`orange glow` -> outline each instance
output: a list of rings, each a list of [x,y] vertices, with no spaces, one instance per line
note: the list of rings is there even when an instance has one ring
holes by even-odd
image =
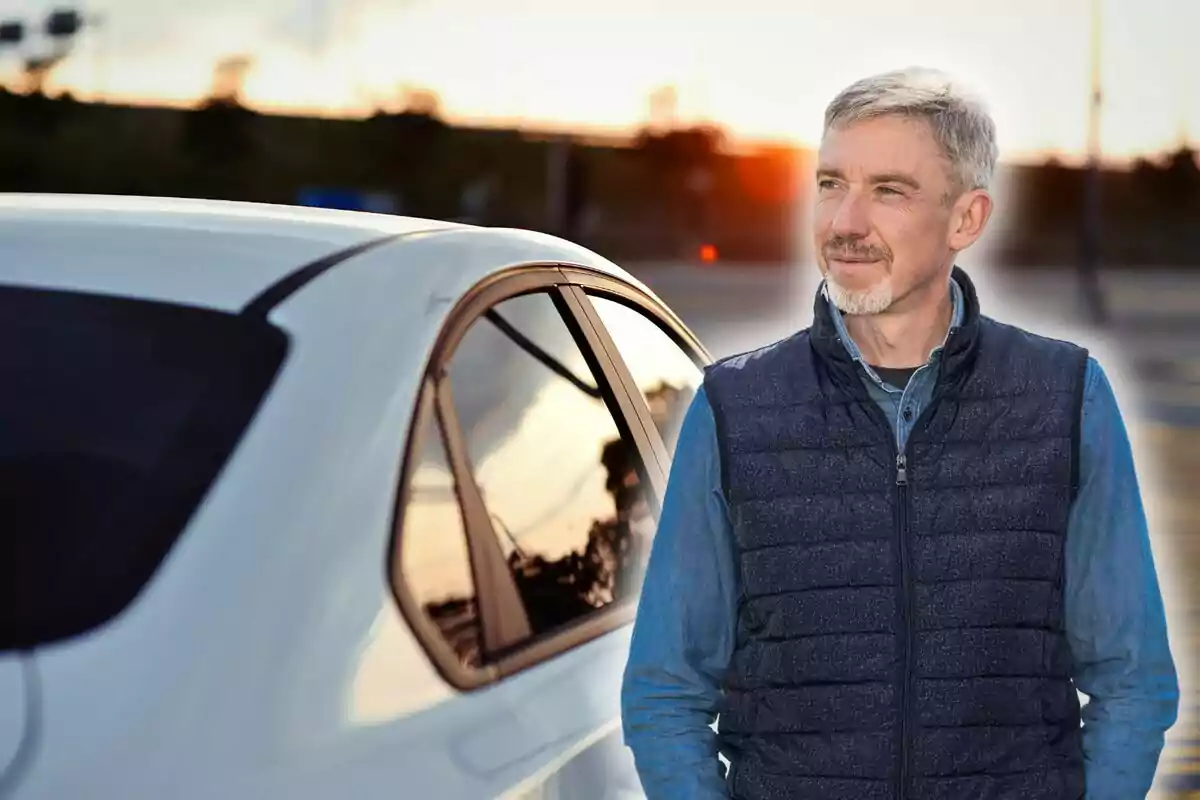
[[[776,148],[753,156],[749,156],[738,161],[736,167],[739,184],[746,197],[757,203],[774,204],[789,202],[794,199],[798,188],[795,177],[808,167],[805,156],[793,149],[784,150]]]
[[[710,264],[715,262],[718,258],[718,252],[716,247],[711,244],[704,244],[700,247],[699,254],[700,259],[703,263]]]

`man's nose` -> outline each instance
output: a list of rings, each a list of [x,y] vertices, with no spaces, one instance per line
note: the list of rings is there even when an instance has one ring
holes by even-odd
[[[869,233],[868,217],[865,199],[859,192],[851,190],[842,197],[832,220],[831,232],[839,236],[863,236]]]

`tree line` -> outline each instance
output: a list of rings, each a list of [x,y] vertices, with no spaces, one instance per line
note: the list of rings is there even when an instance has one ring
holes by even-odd
[[[33,91],[0,91],[0,190],[157,195],[295,203],[314,189],[338,189],[385,196],[396,213],[561,232],[618,260],[693,259],[702,245],[711,245],[725,261],[777,263],[796,257],[811,155],[789,147],[736,148],[717,127],[702,126],[646,131],[629,141],[556,136],[525,131],[460,127],[444,120],[434,95],[415,91],[400,111],[380,111],[365,119],[310,118],[262,114],[241,104],[234,78],[193,109],[90,104]],[[1190,222],[1200,211],[1200,173],[1193,150],[1183,148],[1159,161],[1142,160],[1129,170],[1105,170],[1101,182],[1103,229],[1100,257],[1105,264],[1192,266],[1200,235]],[[1006,168],[1017,193],[998,258],[1008,265],[1069,265],[1078,257],[1085,176],[1081,169],[1052,163]],[[565,146],[565,159],[554,155]]]

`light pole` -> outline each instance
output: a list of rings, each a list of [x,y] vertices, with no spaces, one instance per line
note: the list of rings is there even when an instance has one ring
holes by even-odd
[[[1097,324],[1102,324],[1108,319],[1099,275],[1101,252],[1102,209],[1101,204],[1101,118],[1103,98],[1101,72],[1102,49],[1101,28],[1101,0],[1090,0],[1091,31],[1090,52],[1090,97],[1088,117],[1087,164],[1084,187],[1083,222],[1080,268],[1081,291],[1091,320]]]
[[[93,49],[93,102],[104,103],[108,100],[106,88],[107,66],[107,54],[103,37],[107,18],[104,14],[93,14],[87,18],[87,25],[92,29],[93,33],[91,42]]]

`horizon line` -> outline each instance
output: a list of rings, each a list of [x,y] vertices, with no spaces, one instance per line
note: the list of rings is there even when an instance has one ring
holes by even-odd
[[[524,118],[462,114],[438,110],[435,116],[450,126],[477,130],[516,131],[536,137],[570,137],[606,141],[611,144],[628,144],[644,131],[658,127],[648,120],[632,125],[567,122],[546,118]],[[676,121],[675,131],[709,126],[721,132],[730,152],[785,150],[813,154],[819,146],[785,135],[758,133],[738,133],[719,120],[697,119]],[[61,100],[68,95],[73,101],[87,105],[152,109],[195,110],[208,98],[203,96],[187,100],[158,97],[121,96],[111,92],[97,98],[93,92],[74,92],[70,86],[58,86],[44,93],[49,100]],[[274,103],[247,103],[240,101],[246,109],[268,116],[299,119],[366,120],[376,114],[395,114],[404,112],[378,106],[353,110],[347,109],[308,107]],[[1001,152],[1000,163],[1021,166],[1036,166],[1054,163],[1073,167],[1086,165],[1089,154],[1057,150],[1033,150]],[[1140,160],[1155,162],[1186,149],[1192,149],[1192,141],[1181,141],[1172,148],[1132,155],[1101,154],[1101,165],[1129,169]],[[0,91],[19,96],[28,96],[1,81]]]

